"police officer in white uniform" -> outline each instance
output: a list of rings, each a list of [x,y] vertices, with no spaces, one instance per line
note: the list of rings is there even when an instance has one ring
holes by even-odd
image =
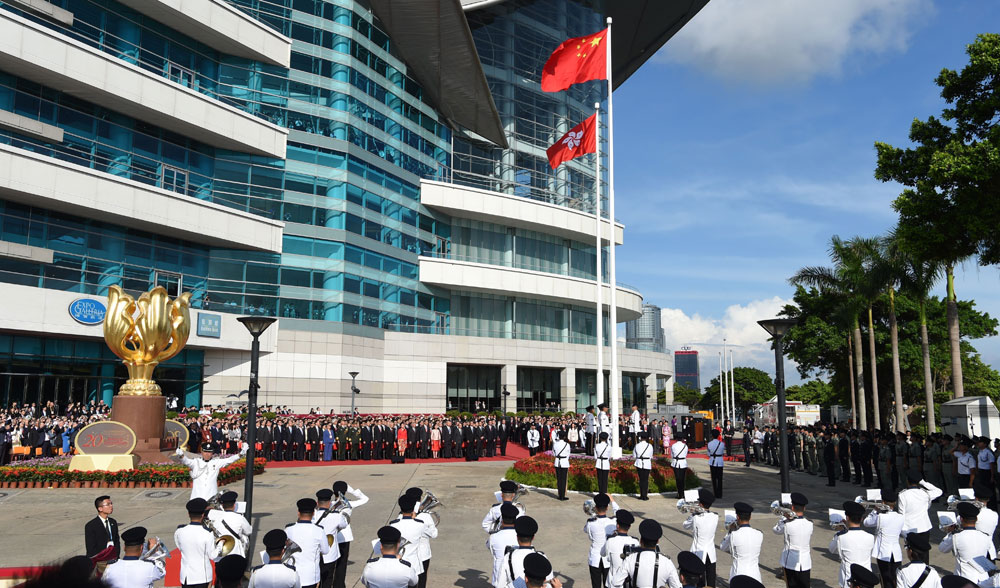
[[[563,439],[559,431],[554,432],[554,439],[552,450],[557,481],[558,491],[558,500],[563,501],[568,500],[566,493],[570,463],[569,458],[571,450],[569,444]]]
[[[688,447],[686,443],[684,434],[678,434],[676,440],[671,446],[671,463],[677,487],[677,498],[683,498],[687,466]]]
[[[418,574],[418,585],[424,573],[419,545],[431,538],[437,537],[437,529],[422,519],[417,517],[414,512],[416,504],[416,500],[412,495],[404,494],[396,500],[400,510],[400,516],[389,524],[391,526],[397,528],[408,543],[403,553],[398,556],[410,564]]]
[[[503,503],[500,508],[501,523],[499,528],[490,534],[487,540],[486,545],[491,554],[493,561],[491,580],[491,585],[497,586],[499,581],[503,559],[508,547],[517,546],[517,538],[514,523],[520,513],[517,507],[510,503]]]
[[[353,539],[353,531],[349,522],[348,525],[337,534],[337,540],[340,553],[340,557],[334,572],[333,588],[345,588],[345,581],[346,569],[349,563],[350,546]],[[349,517],[353,516],[354,509],[366,504],[370,499],[359,489],[354,488],[342,480],[337,480],[332,486],[335,496],[349,498],[350,507],[342,511]]]
[[[998,523],[998,513],[987,506],[991,498],[992,489],[984,484],[976,484],[974,491],[974,495],[976,499],[980,504],[980,509],[976,523],[976,529],[986,534],[989,538],[989,556],[991,561],[996,560],[997,556],[995,545],[993,539]]]
[[[737,518],[732,528],[729,528],[720,546],[721,551],[730,553],[732,557],[732,564],[729,576],[730,586],[735,576],[748,576],[760,581],[759,558],[764,534],[750,526],[750,520],[753,508],[750,504],[743,502],[735,502],[734,507]]]
[[[598,418],[597,422],[598,426],[597,433],[606,432],[609,434],[609,439],[612,434],[610,418],[608,411],[608,406],[602,403],[598,405]]]
[[[594,406],[591,405],[586,408],[585,419],[585,425],[584,430],[587,436],[586,441],[586,449],[588,454],[593,452],[597,434],[596,418],[594,414]]]
[[[303,550],[294,556],[294,566],[298,575],[302,588],[316,587],[320,580],[320,568],[322,556],[330,552],[331,548],[327,539],[327,533],[323,528],[313,523],[313,517],[318,503],[313,498],[304,498],[297,501],[298,520],[294,523],[286,525],[285,532],[289,540],[294,542]]]
[[[505,480],[500,483],[500,496],[501,502],[493,504],[483,520],[481,525],[484,531],[489,533],[495,528],[497,520],[501,518],[501,509],[504,504],[512,504],[517,492],[518,484],[512,481]],[[524,513],[524,507],[521,505],[515,505],[519,515]]]
[[[961,525],[958,530],[948,533],[940,543],[939,548],[942,553],[953,552],[955,557],[955,574],[968,579],[977,584],[989,578],[989,574],[983,564],[989,564],[988,556],[990,539],[986,534],[976,529],[976,520],[979,512],[979,508],[967,502],[960,502],[957,507]]]
[[[610,463],[612,451],[611,445],[608,441],[609,436],[607,432],[602,432],[599,436],[599,441],[594,447],[593,454],[595,458],[595,467],[599,493],[607,493],[609,473],[610,473]]]
[[[658,522],[652,519],[646,519],[639,524],[640,544],[638,550],[632,550],[624,557],[621,565],[609,579],[608,585],[612,588],[622,588],[629,579],[633,588],[659,588],[666,585],[670,588],[681,588],[682,586],[677,570],[669,558],[659,553],[657,544],[662,535],[662,527]],[[697,556],[693,556],[697,563]]]
[[[897,500],[897,507],[903,518],[903,535],[907,536],[912,533],[919,533],[929,538],[929,533],[932,527],[928,512],[932,500],[942,495],[942,490],[922,479],[922,474],[916,470],[910,470],[907,474],[908,488],[899,492]]]
[[[683,551],[678,553],[678,572],[683,588],[699,586],[703,585],[703,579],[705,571],[705,565],[696,555],[688,551]]]
[[[540,553],[528,553],[524,559],[524,584],[525,588],[562,588],[561,580],[556,579],[549,580],[552,576],[552,565],[545,556]]]
[[[791,495],[791,507],[795,514],[794,518],[790,519],[782,517],[774,527],[772,532],[784,536],[784,546],[779,562],[784,571],[787,588],[806,588],[810,587],[811,566],[810,543],[813,530],[813,523],[804,518],[804,509],[809,500],[802,493],[794,492]]]
[[[601,555],[608,559],[608,570],[606,586],[611,586],[611,578],[622,564],[624,552],[629,548],[639,546],[639,541],[628,534],[631,526],[634,522],[634,516],[629,511],[622,509],[615,512],[615,532],[606,539]]]
[[[845,513],[847,528],[836,533],[832,539],[828,548],[831,553],[840,563],[838,583],[841,588],[847,588],[849,579],[852,573],[852,566],[858,564],[871,571],[871,560],[874,550],[875,540],[874,536],[866,532],[861,526],[865,513],[864,507],[853,501],[844,502],[842,507]]]
[[[721,499],[723,492],[723,474],[724,458],[726,451],[725,443],[720,438],[720,432],[713,429],[712,434],[713,440],[708,443],[706,447],[709,458],[709,462],[713,491],[716,499]]]
[[[288,540],[285,532],[279,529],[275,529],[266,533],[263,538],[263,542],[268,559],[266,564],[254,567],[252,571],[248,588],[301,588],[299,577],[294,567],[281,561]]]
[[[648,495],[649,477],[652,465],[653,447],[648,441],[648,433],[644,432],[639,432],[637,436],[639,440],[634,447],[633,452],[634,462],[637,472],[639,482],[640,490],[639,500],[648,500]]]
[[[186,507],[189,517],[189,524],[179,526],[174,535],[174,543],[181,553],[180,580],[183,586],[190,588],[207,588],[211,582],[213,574],[211,562],[220,559],[222,543],[216,544],[214,535],[205,528],[202,523],[208,506],[207,501],[201,498],[196,498],[186,502]]]
[[[413,498],[416,504],[414,514],[416,519],[425,522],[428,526],[430,531],[422,536],[417,545],[417,551],[421,561],[420,567],[422,571],[422,575],[418,584],[418,588],[425,588],[427,581],[432,556],[432,552],[430,544],[430,539],[438,537],[438,533],[434,519],[429,515],[420,511],[419,508],[423,494],[422,488],[412,487],[407,490],[405,494]]]
[[[102,582],[110,588],[152,588],[153,583],[164,578],[165,574],[165,567],[162,559],[155,562],[141,560],[140,558],[146,539],[147,530],[143,527],[133,527],[121,533],[121,538],[124,548],[124,556],[116,562],[108,565],[101,578]],[[153,546],[155,540],[150,540],[149,547]]]
[[[403,588],[416,586],[419,580],[417,572],[410,563],[398,557],[397,548],[402,535],[397,527],[385,526],[378,530],[381,557],[369,559],[366,564],[361,577],[362,584],[369,588]]]
[[[606,494],[601,493],[594,497],[594,502],[596,515],[589,518],[584,525],[583,530],[590,542],[588,554],[588,563],[592,588],[600,588],[606,583],[609,566],[608,558],[603,553],[604,545],[608,537],[615,533],[615,525],[613,519],[608,518],[607,511],[611,501],[610,497]]]
[[[715,499],[713,493],[703,489],[698,490],[698,501],[705,512],[689,515],[682,525],[684,529],[692,531],[692,540],[690,551],[699,557],[705,564],[706,569],[704,575],[705,585],[714,588],[716,579],[716,554],[714,540],[719,521],[719,515],[709,510]]]
[[[629,431],[632,437],[633,448],[638,441],[638,435],[641,431],[641,414],[639,411],[637,404],[633,404],[629,420]]]
[[[893,588],[896,584],[896,576],[903,560],[899,542],[903,524],[903,516],[895,510],[897,499],[896,493],[891,490],[882,490],[882,501],[892,509],[887,512],[883,512],[873,509],[863,522],[863,526],[876,529],[875,542],[872,554],[876,561],[881,578],[881,585]]]
[[[544,554],[536,549],[532,544],[534,537],[538,530],[538,523],[531,516],[520,516],[515,521],[515,531],[517,538],[517,546],[508,547],[504,556],[501,566],[500,582],[497,584],[497,588],[507,588],[515,586],[517,581],[524,581],[524,561],[527,555],[534,553]],[[546,580],[552,580],[550,573]]]
[[[222,510],[212,509],[208,511],[207,516],[213,523],[216,528],[223,533],[233,536],[237,543],[231,553],[246,556],[250,536],[252,529],[245,517],[234,510],[238,496],[236,492],[228,491],[223,493],[220,499]]]
[[[540,435],[536,425],[532,424],[530,429],[528,430],[526,438],[530,456],[534,456],[537,452],[539,447]]]
[[[203,443],[201,447],[201,457],[189,457],[180,447],[176,451],[176,455],[180,457],[180,462],[189,468],[191,477],[193,481],[191,498],[202,498],[206,500],[210,499],[218,494],[218,474],[222,468],[233,463],[245,455],[249,448],[247,444],[243,442],[240,453],[224,458],[215,458],[214,453],[219,450],[214,443]]]
[[[317,508],[313,517],[313,522],[324,530],[327,536],[333,536],[334,540],[328,552],[322,556],[320,568],[320,583],[322,588],[328,588],[332,585],[335,571],[339,563],[341,555],[336,537],[349,523],[343,514],[331,511],[331,502],[334,494],[333,490],[324,488],[316,492]]]
[[[896,576],[896,582],[893,586],[897,588],[942,588],[939,573],[926,563],[927,554],[930,550],[930,543],[928,539],[920,535],[910,535],[905,540],[908,555],[910,562],[899,570]]]

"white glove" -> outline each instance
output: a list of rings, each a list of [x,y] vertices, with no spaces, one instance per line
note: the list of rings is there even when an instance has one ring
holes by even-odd
[[[175,455],[179,456],[183,456],[184,454],[184,452],[182,448],[178,447],[176,450]]]
[[[241,447],[241,455],[245,455],[248,452],[249,448],[249,444],[248,444],[244,442]]]

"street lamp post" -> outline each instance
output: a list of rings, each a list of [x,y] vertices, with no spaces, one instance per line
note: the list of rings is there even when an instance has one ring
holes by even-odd
[[[797,319],[779,318],[757,321],[772,337],[775,354],[776,370],[775,383],[777,395],[779,428],[780,462],[781,492],[786,493],[790,491],[788,456],[786,404],[784,381],[783,358],[782,342],[783,338],[791,328],[797,324]]]
[[[503,395],[502,404],[502,409],[505,414],[509,411],[508,402],[508,398],[511,393],[507,390],[507,386],[505,383],[502,387],[502,397]]]
[[[353,371],[349,372],[349,374],[352,378],[351,393],[352,391],[351,400],[351,416],[353,419],[355,412],[355,397],[360,391],[356,386],[356,378],[359,373],[358,371]]]
[[[250,368],[250,383],[248,392],[247,443],[249,447],[246,457],[246,470],[245,475],[244,498],[246,505],[245,518],[252,524],[254,465],[256,450],[256,425],[257,397],[259,388],[258,377],[260,348],[259,337],[276,319],[272,317],[247,316],[236,319],[246,327],[252,337]]]

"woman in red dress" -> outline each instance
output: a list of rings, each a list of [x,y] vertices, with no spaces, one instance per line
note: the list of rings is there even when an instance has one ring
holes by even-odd
[[[401,423],[399,428],[397,431],[397,440],[398,456],[404,456],[407,446],[408,439],[407,438],[407,431],[405,423]]]

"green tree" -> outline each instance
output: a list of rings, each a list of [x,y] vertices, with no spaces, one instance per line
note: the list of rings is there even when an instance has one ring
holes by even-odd
[[[675,383],[673,395],[675,404],[681,404],[686,405],[690,408],[696,407],[700,402],[702,395],[698,390],[680,383]]]
[[[786,390],[786,399],[791,400],[800,401],[807,404],[818,404],[822,406],[829,406],[840,402],[831,384],[825,381],[818,379],[814,379],[798,385],[789,386]]]
[[[765,402],[773,397],[776,393],[773,381],[767,373],[759,369],[750,367],[735,367],[733,371],[734,391],[736,406],[742,409],[742,414],[746,414],[747,410],[753,405]],[[720,400],[719,379],[718,375],[710,381],[701,400],[700,408],[712,410]]]
[[[996,229],[1000,222],[1000,115],[1000,34],[981,34],[966,50],[970,62],[959,72],[944,68],[935,80],[947,105],[939,118],[915,119],[911,125],[909,139],[916,146],[903,149],[881,142],[876,143],[878,158],[875,177],[882,181],[894,181],[906,187],[892,205],[899,214],[898,234],[908,249],[921,259],[938,261],[944,265],[947,282],[947,315],[954,397],[964,396],[960,322],[954,283],[954,267],[964,259],[977,254],[981,264],[1000,264],[1000,234]]]

